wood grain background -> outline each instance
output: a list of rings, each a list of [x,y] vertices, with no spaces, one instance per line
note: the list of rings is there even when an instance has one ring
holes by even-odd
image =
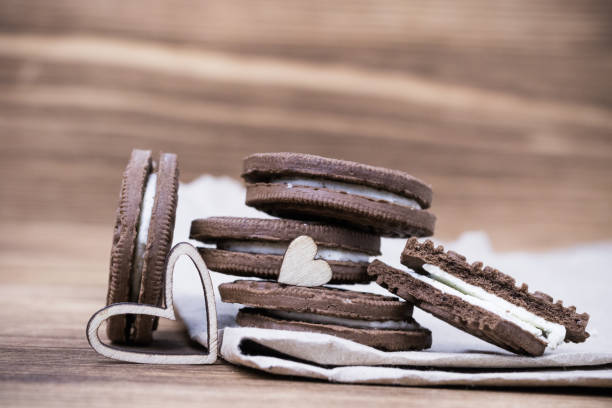
[[[471,1],[459,7],[451,2],[409,2],[193,1],[36,1],[0,1],[0,120],[1,222],[68,221],[111,225],[121,171],[133,146],[179,153],[183,182],[203,173],[239,175],[243,156],[260,151],[303,151],[406,170],[432,184],[435,192],[433,210],[438,216],[437,237],[450,240],[468,228],[488,230],[497,249],[547,247],[612,238],[612,3],[606,1],[494,3]]]
[[[610,398],[537,393],[346,386],[274,379],[224,364],[208,368],[147,367],[114,363],[97,356],[87,345],[83,331],[88,317],[104,303],[112,225],[122,170],[133,147],[177,152],[181,163],[181,180],[186,182],[203,173],[239,177],[242,157],[260,151],[299,151],[341,158],[405,170],[433,185],[438,238],[449,240],[466,230],[487,230],[496,249],[549,248],[612,238],[612,1],[454,1],[140,0],[0,0],[0,322],[0,406],[80,406],[121,405],[180,406],[222,403],[262,405],[300,405],[319,401],[327,406],[369,404],[488,405],[609,406]]]

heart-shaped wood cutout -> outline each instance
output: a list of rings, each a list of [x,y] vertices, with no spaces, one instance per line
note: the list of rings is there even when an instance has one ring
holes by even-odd
[[[328,283],[332,277],[332,272],[328,263],[323,260],[313,260],[317,252],[317,245],[311,237],[303,235],[296,238],[289,245],[283,259],[278,279],[278,282],[291,285],[302,286],[319,286]]]
[[[113,359],[138,363],[163,364],[211,364],[216,361],[218,352],[217,323],[217,318],[215,300],[212,282],[207,267],[196,249],[188,243],[179,243],[170,251],[167,261],[165,280],[165,308],[135,303],[120,303],[112,304],[96,312],[89,321],[86,330],[88,341],[92,348],[100,354]],[[182,255],[188,256],[193,262],[199,273],[201,282],[203,286],[206,303],[208,335],[208,354],[173,355],[132,351],[103,343],[98,336],[98,328],[105,320],[114,315],[133,314],[156,316],[172,320],[176,320],[173,304],[172,284],[174,267],[177,261]]]

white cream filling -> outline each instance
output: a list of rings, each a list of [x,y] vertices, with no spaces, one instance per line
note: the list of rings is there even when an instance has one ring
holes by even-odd
[[[376,200],[380,200],[404,206],[415,209],[422,209],[421,205],[415,200],[390,192],[371,187],[343,182],[320,179],[298,178],[282,178],[271,181],[275,183],[285,184],[289,188],[296,186],[306,186],[320,188],[324,188],[361,196]]]
[[[331,324],[355,328],[374,329],[390,329],[403,330],[416,329],[420,327],[416,322],[400,321],[371,321],[327,316],[311,313],[291,312],[267,310],[268,313],[273,316],[281,319],[299,321],[318,324]]]
[[[276,242],[244,241],[234,240],[224,241],[220,248],[228,251],[275,255],[284,255],[288,247],[288,243]],[[319,246],[315,259],[323,259],[329,261],[369,262],[369,255],[355,251],[328,248]]]
[[[564,341],[566,330],[564,326],[547,320],[488,292],[479,287],[469,284],[433,265],[425,264],[423,267],[430,275],[422,275],[410,270],[405,270],[405,272],[445,293],[456,296],[469,303],[494,313],[520,327],[524,330],[535,335],[542,340],[547,343],[547,350],[553,350]]]
[[[136,246],[133,261],[133,273],[131,277],[130,288],[130,301],[137,302],[140,290],[142,272],[144,261],[144,257],[148,236],[149,227],[152,215],[154,201],[156,188],[157,175],[153,173],[148,176],[143,197],[141,207],[138,224],[138,229]]]

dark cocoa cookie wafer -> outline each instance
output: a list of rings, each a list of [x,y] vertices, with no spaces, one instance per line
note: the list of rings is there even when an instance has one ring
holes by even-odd
[[[465,301],[460,297],[442,291],[417,279],[401,270],[395,269],[377,260],[370,265],[368,272],[377,277],[377,283],[391,292],[413,303],[418,307],[430,313],[444,321],[458,328],[493,344],[515,353],[537,356],[543,354],[546,347],[546,343],[517,325],[507,321],[496,314],[478,306],[473,305]]]
[[[435,218],[431,213],[365,197],[325,188],[289,184],[273,183],[247,184],[246,204],[275,216],[327,222],[333,224],[340,224],[388,237],[429,236],[433,234]]]
[[[375,235],[349,229],[317,223],[283,219],[248,218],[244,217],[210,217],[203,219],[197,219],[192,222],[191,227],[190,238],[207,243],[215,243],[232,240],[278,242],[289,242],[301,235],[309,235],[319,246],[329,248],[336,248],[373,255],[380,255],[380,238]]]
[[[240,326],[292,331],[321,333],[343,338],[386,351],[397,351],[420,350],[431,347],[431,332],[427,329],[420,327],[408,330],[358,328],[332,324],[313,323],[295,320],[288,320],[277,317],[263,309],[243,308],[237,314],[236,321]]]
[[[214,271],[241,276],[250,276],[273,279],[278,277],[284,254],[290,242],[301,235],[309,235],[318,246],[318,257],[327,261],[332,270],[332,283],[349,283],[366,282],[372,279],[366,274],[370,256],[380,254],[380,237],[371,234],[339,227],[293,220],[221,217],[193,220],[190,237],[206,243],[216,243],[217,248],[200,248],[200,252],[209,268]]]
[[[198,248],[198,249],[206,264],[211,270],[222,273],[239,276],[248,277],[257,277],[267,279],[277,280],[283,259],[283,255],[257,254],[206,248]],[[360,262],[336,261],[326,260],[332,271],[332,278],[329,283],[334,284],[365,283],[373,280],[367,273],[367,268],[370,262]]]
[[[223,302],[239,303],[255,309],[242,309],[237,318],[238,324],[245,326],[303,331],[311,331],[335,335],[385,350],[408,350],[428,348],[431,344],[431,333],[417,324],[412,318],[412,304],[390,297],[367,293],[323,287],[301,287],[281,284],[276,282],[243,280],[218,286]]]
[[[553,302],[553,298],[549,295],[541,292],[530,293],[525,282],[518,288],[515,279],[494,268],[487,266],[483,267],[483,262],[467,263],[465,257],[453,251],[445,251],[442,246],[435,247],[431,241],[427,240],[423,243],[419,243],[416,239],[409,239],[401,255],[401,262],[412,269],[422,270],[422,265],[429,264],[436,266],[443,271],[468,284],[479,287],[488,292],[518,307],[522,308],[547,320],[565,327],[566,331],[565,341],[579,343],[585,341],[590,335],[585,331],[590,317],[587,313],[578,314],[574,306],[564,307],[562,301]]]
[[[161,305],[163,298],[166,257],[171,249],[178,196],[179,174],[177,157],[175,154],[161,153],[157,172],[157,182],[151,218],[146,245],[146,250],[143,255],[143,264],[138,302],[142,304]],[[158,319],[145,315],[136,315],[134,325],[133,341],[137,343],[149,343],[152,339],[152,332]]]
[[[112,246],[107,304],[123,302],[136,302],[145,304],[160,305],[162,300],[165,264],[165,260],[171,246],[177,197],[178,179],[177,159],[174,154],[161,153],[159,165],[151,160],[151,151],[134,150],[123,177],[120,199]],[[153,329],[156,321],[154,317],[125,315],[109,318],[107,326],[107,334],[112,342],[131,342],[145,344],[151,341]]]
[[[234,282],[221,284],[219,290],[223,302],[238,303],[254,307],[292,312],[311,313],[342,318],[366,320],[392,320],[401,321],[412,315],[413,305],[393,297],[326,287],[309,287],[286,285],[281,283],[268,281],[240,280]]]
[[[588,314],[576,314],[574,307],[564,308],[560,302],[554,304],[549,296],[537,292],[533,294],[528,293],[526,284],[518,288],[512,278],[492,268],[483,268],[481,263],[467,264],[464,257],[451,251],[445,252],[442,246],[435,247],[431,241],[422,244],[412,238],[407,244],[402,254],[402,262],[415,270],[398,270],[378,261],[372,262],[367,272],[376,278],[377,283],[422,309],[458,328],[514,353],[536,356],[543,354],[547,348],[552,349],[564,341],[584,341],[588,335],[584,330],[588,321]]]
[[[130,159],[124,173],[120,193],[119,204],[116,215],[111,253],[109,281],[107,297],[107,304],[130,301],[131,272],[133,265],[133,257],[136,245],[136,239],[138,232],[138,223],[146,181],[152,167],[151,151],[136,150],[132,151]],[[112,341],[125,342],[127,338],[126,323],[127,316],[121,315],[109,318],[107,322],[107,335]]]
[[[369,186],[377,189],[396,193],[405,197],[414,199],[425,209],[430,206],[432,199],[432,191],[430,187],[418,179],[404,172],[348,161],[307,154],[281,152],[277,153],[260,153],[251,155],[245,158],[243,177],[247,182],[269,182],[275,178],[297,176],[305,176],[339,181],[359,185]]]
[[[433,235],[435,216],[425,210],[430,206],[432,194],[431,188],[419,180],[403,172],[346,161],[295,153],[264,153],[251,155],[245,159],[243,177],[247,182],[247,204],[273,215],[290,218],[322,221],[348,226],[381,235],[395,237],[424,236]]]

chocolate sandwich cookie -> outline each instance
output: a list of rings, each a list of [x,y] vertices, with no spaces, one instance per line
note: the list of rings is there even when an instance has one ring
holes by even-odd
[[[198,248],[209,269],[219,272],[241,276],[248,276],[274,279],[278,277],[284,255],[290,242],[299,236],[304,235],[310,236],[318,246],[318,258],[326,260],[332,269],[332,283],[349,283],[366,282],[373,279],[367,275],[368,257],[380,255],[380,237],[368,233],[332,226],[293,220],[226,217],[212,217],[204,219],[199,219],[192,222],[190,238],[206,243],[216,244],[216,248]]]
[[[306,287],[286,285],[277,282],[240,280],[232,283],[226,283],[218,286],[223,302],[238,303],[249,307],[240,310],[236,319],[238,324],[242,326],[296,331],[324,333],[344,338],[386,351],[417,350],[431,347],[431,333],[412,319],[412,304],[390,297],[367,293],[324,287]]]
[[[243,177],[247,183],[247,193],[246,204],[275,216],[298,219],[323,221],[347,226],[390,237],[428,236],[433,234],[435,219],[434,215],[425,210],[431,205],[432,191],[430,187],[407,173],[353,162],[297,153],[260,153],[245,158]]]
[[[178,167],[176,154],[161,153],[159,163],[153,162],[150,151],[133,150],[132,154],[123,176],[112,244],[107,304],[122,302],[134,302],[159,306],[163,299],[165,263],[172,241],[177,200],[178,178]],[[152,340],[152,332],[157,321],[155,317],[143,315],[121,315],[108,318],[107,333],[111,341],[145,344]]]
[[[375,277],[378,284],[435,316],[456,327],[482,339],[514,353],[535,356],[541,355],[547,350],[554,349],[564,341],[583,342],[590,335],[585,331],[589,318],[588,313],[577,314],[574,306],[564,307],[561,301],[553,303],[553,298],[541,292],[530,293],[526,284],[517,287],[514,279],[491,267],[484,267],[480,261],[469,265],[464,257],[452,251],[445,251],[442,246],[435,247],[430,240],[420,244],[415,238],[408,240],[400,261],[412,270],[402,270],[391,267],[379,261],[373,261],[367,272]]]

